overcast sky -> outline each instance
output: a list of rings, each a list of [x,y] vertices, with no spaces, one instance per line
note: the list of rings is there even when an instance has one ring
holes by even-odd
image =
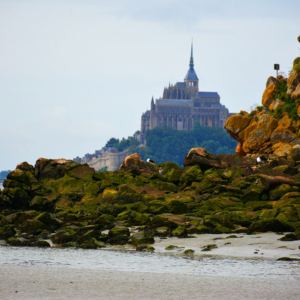
[[[141,114],[150,108],[151,97],[161,98],[164,86],[183,80],[188,69],[191,41],[194,37],[194,60],[200,91],[216,91],[221,97],[221,103],[226,105],[231,112],[246,110],[255,103],[261,103],[261,97],[268,77],[275,74],[273,63],[279,63],[282,71],[288,74],[294,58],[300,55],[297,37],[300,33],[300,0],[250,0],[213,0],[209,1],[193,0],[153,0],[149,1],[129,0],[104,1],[98,0],[71,1],[65,0],[16,1],[0,0],[0,170],[14,169],[19,162],[27,161],[33,165],[39,157],[54,158],[72,158],[99,150],[110,137],[120,138],[129,136],[140,129]]]

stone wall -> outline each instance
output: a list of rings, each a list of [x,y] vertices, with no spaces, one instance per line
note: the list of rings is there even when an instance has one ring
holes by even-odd
[[[109,171],[113,171],[119,169],[119,168],[123,161],[129,154],[129,149],[127,149],[123,151],[118,153],[105,153],[104,155],[100,155],[97,157],[93,157],[91,161],[87,162],[89,166],[93,168],[97,171],[105,167],[107,167],[108,172]]]

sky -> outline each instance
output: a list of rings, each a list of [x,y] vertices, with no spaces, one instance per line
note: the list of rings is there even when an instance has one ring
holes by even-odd
[[[199,91],[219,92],[222,103],[232,112],[247,110],[254,104],[260,104],[267,77],[275,75],[273,64],[278,62],[282,71],[287,75],[292,66],[292,62],[300,53],[297,38],[300,34],[300,0],[253,0],[249,1],[237,0],[153,0],[149,1],[129,0],[86,0],[82,1],[54,0],[0,0],[0,171],[15,169],[16,165],[24,161],[34,164],[38,158],[68,158],[81,157],[102,148],[111,137],[119,138],[131,136],[140,128],[141,115],[149,109],[152,96],[156,99],[162,96],[164,87],[183,80],[188,70],[192,37],[194,42],[194,62],[199,81]]]

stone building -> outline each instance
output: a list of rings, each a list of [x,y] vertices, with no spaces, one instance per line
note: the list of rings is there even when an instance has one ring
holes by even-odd
[[[145,143],[145,133],[148,129],[152,129],[156,127],[169,126],[178,130],[192,130],[195,121],[199,121],[201,126],[224,127],[226,119],[231,115],[226,107],[220,103],[220,95],[216,92],[207,92],[199,91],[199,81],[194,69],[193,52],[193,43],[191,49],[191,53],[189,69],[184,79],[184,82],[179,82],[164,89],[162,98],[157,99],[154,101],[153,96],[151,102],[151,108],[142,115],[141,122],[141,133],[139,138],[142,143]]]
[[[120,152],[115,148],[113,147],[104,147],[100,150],[96,150],[94,154],[87,154],[83,157],[81,158],[77,157],[73,159],[73,161],[81,163],[86,163],[91,167],[92,167],[97,171],[106,167],[108,171],[113,171],[118,169],[123,161],[129,154],[129,149],[125,149],[124,151]]]

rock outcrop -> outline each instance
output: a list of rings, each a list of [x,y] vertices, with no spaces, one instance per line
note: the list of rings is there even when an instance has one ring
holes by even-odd
[[[288,78],[284,78],[280,74],[277,78],[269,77],[266,84],[266,88],[262,97],[262,106],[257,107],[257,110],[252,111],[250,114],[244,111],[230,117],[226,120],[225,128],[232,137],[236,139],[239,143],[236,149],[236,153],[242,157],[247,156],[255,157],[260,154],[274,155],[280,157],[291,158],[300,144],[300,56],[293,61],[293,68]]]
[[[300,147],[298,144],[292,151],[293,158],[288,159],[274,155],[269,161],[263,164],[257,164],[255,159],[249,156],[241,157],[237,155],[214,155],[201,148],[192,148],[186,156],[183,168],[171,162],[166,162],[158,166],[142,161],[138,155],[134,154],[126,158],[120,169],[113,172],[97,172],[85,165],[62,159],[55,160],[40,158],[34,167],[26,163],[19,164],[16,169],[10,173],[4,183],[4,190],[0,192],[0,239],[4,239],[9,245],[24,246],[50,247],[49,238],[56,246],[67,247],[80,247],[86,249],[96,249],[111,245],[133,244],[138,251],[155,248],[146,245],[154,243],[154,236],[164,237],[173,236],[183,239],[191,234],[244,232],[251,233],[270,231],[288,231],[294,233],[288,238],[300,239],[300,163],[298,159],[300,154]],[[138,226],[137,231],[128,230],[132,226]],[[159,168],[164,170],[164,175],[159,174]],[[270,118],[266,118],[266,122],[270,123]],[[109,229],[108,234],[102,232]]]

